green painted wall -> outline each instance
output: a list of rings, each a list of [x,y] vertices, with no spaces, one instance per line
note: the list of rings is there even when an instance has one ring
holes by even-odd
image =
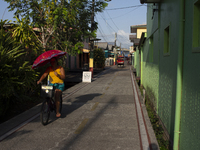
[[[161,4],[153,7],[159,9],[153,13],[152,5],[148,5],[147,10],[147,38],[145,42],[144,49],[144,59],[143,57],[144,62],[143,67],[144,76],[143,84],[147,92],[150,96],[159,116],[164,124],[171,138],[173,139],[174,133],[174,125],[175,121],[174,117],[175,113],[176,91],[177,64],[178,54],[178,43],[179,27],[178,25],[179,21],[178,16],[179,18],[179,2],[172,0],[163,0]]]
[[[136,71],[137,75],[136,73],[137,77],[140,77],[140,72],[141,74],[140,68],[141,70],[140,65],[141,65],[140,58],[140,54],[138,48],[136,51],[136,59],[137,57],[136,62]]]
[[[150,42],[150,38],[146,40],[142,50],[143,50],[143,85],[145,89],[147,94],[154,105],[156,110],[158,109],[158,98],[159,80],[159,42],[155,42],[157,41],[159,36],[158,31],[151,35],[152,38],[153,36],[153,41],[151,41],[152,44],[153,42],[153,46],[152,48]],[[153,50],[152,52],[151,47]]]
[[[161,4],[157,4],[157,10],[153,13],[152,5],[148,5],[147,10],[147,38],[142,48],[143,52],[143,76],[143,84],[155,107],[159,116],[164,124],[173,141],[174,132],[176,101],[177,72],[179,41],[179,25],[182,20],[180,20],[180,4],[181,0],[162,0]],[[181,113],[180,139],[179,144],[179,150],[199,149],[200,145],[200,130],[199,126],[200,122],[200,50],[200,0],[185,0],[185,22],[184,41],[183,70],[183,85],[182,90]]]
[[[176,93],[177,65],[178,55],[179,23],[179,1],[169,0],[164,0],[160,6],[160,18],[160,25],[159,29],[160,35],[159,39],[160,45],[160,49],[159,82],[159,95],[158,100],[159,98],[158,109],[158,115],[159,115],[167,130],[172,140],[173,140],[174,133],[175,113]],[[166,43],[167,39],[170,40],[168,44],[169,48],[168,52],[164,53],[165,51]],[[169,29],[169,33],[168,38],[167,38],[165,33],[167,29]]]
[[[139,51],[137,48],[136,51],[134,53],[134,67],[136,70],[136,76],[139,77],[140,77],[140,68],[141,70],[140,66],[140,62],[141,64],[140,60],[140,56]]]
[[[193,19],[197,20],[196,19],[193,13],[194,11],[194,5],[197,0],[186,0],[185,9],[185,28],[184,49],[183,75],[182,103],[181,114],[181,124],[180,145],[180,149],[182,150],[195,149],[200,149],[200,126],[199,128],[200,122],[200,52],[195,52],[193,46],[192,47],[193,37]],[[197,26],[197,23],[200,28],[200,22],[194,22]],[[200,32],[196,30],[194,32],[195,32],[200,34]],[[200,5],[199,7],[199,12],[200,10]],[[199,4],[200,4],[200,0],[199,0]]]
[[[138,54],[135,50],[134,55],[134,68],[137,68],[137,59],[140,59],[137,57],[140,57],[136,54]]]

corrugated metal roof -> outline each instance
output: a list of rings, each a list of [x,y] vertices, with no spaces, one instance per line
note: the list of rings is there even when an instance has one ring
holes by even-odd
[[[146,28],[148,26],[145,24],[141,25],[132,25],[131,28],[139,28],[137,29],[142,28]]]
[[[137,33],[137,29],[146,29],[147,27],[146,23],[145,25],[136,25],[130,26],[131,33]]]
[[[106,42],[99,42],[97,43],[98,47],[99,48],[108,49],[108,43]]]

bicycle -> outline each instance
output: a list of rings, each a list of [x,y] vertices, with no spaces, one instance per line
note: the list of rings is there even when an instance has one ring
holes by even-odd
[[[50,115],[51,114],[49,113],[54,111],[56,114],[56,107],[54,94],[55,92],[55,88],[54,86],[46,85],[41,85],[41,97],[44,97],[45,99],[42,104],[40,115],[40,119],[42,124],[45,125],[47,125],[49,120]],[[62,106],[62,95],[61,93],[60,100],[60,104],[59,111],[61,114]]]

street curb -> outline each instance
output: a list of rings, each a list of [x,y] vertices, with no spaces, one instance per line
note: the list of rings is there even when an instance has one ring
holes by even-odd
[[[27,110],[24,112],[12,118],[1,124],[0,125],[0,136],[2,136],[11,130],[15,128],[21,124],[22,124],[26,121],[30,119],[32,117],[40,113],[41,105],[43,103],[41,103],[37,105],[28,110]]]
[[[152,150],[160,150],[159,145],[156,138],[153,128],[148,115],[148,112],[147,112],[145,104],[143,102],[143,98],[140,91],[138,84],[136,84],[136,89],[139,95],[140,102],[142,107],[142,112],[143,110],[144,117],[146,124],[146,125],[150,139],[151,143],[150,144],[152,148]],[[133,74],[135,82],[136,83],[137,83],[136,81],[135,74]]]

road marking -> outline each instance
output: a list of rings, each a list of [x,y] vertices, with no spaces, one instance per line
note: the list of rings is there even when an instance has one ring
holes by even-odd
[[[105,89],[108,90],[110,88],[108,87]]]
[[[100,97],[101,98],[103,98],[105,94],[104,92]]]
[[[80,134],[84,128],[87,123],[89,119],[87,118],[85,118],[81,123],[77,129],[76,128],[75,134]]]
[[[100,102],[96,102],[93,106],[91,110],[92,111],[94,111],[98,105],[99,103]]]
[[[115,80],[116,76],[112,79],[112,82]]]
[[[109,85],[113,84],[111,83],[113,82],[109,83]]]

